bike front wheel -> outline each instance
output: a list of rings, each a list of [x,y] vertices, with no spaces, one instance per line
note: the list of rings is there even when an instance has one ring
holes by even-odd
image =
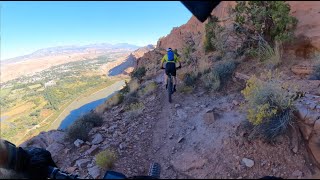
[[[148,175],[154,178],[159,179],[160,179],[161,167],[159,163],[152,163],[150,167]]]

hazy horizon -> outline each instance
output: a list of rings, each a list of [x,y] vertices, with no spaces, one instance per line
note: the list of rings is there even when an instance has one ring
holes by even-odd
[[[81,2],[1,2],[1,60],[5,60],[30,54],[40,49],[62,46],[80,46],[92,44],[110,43],[111,44],[126,43],[138,46],[145,46],[149,44],[155,45],[158,39],[169,34],[172,28],[180,26],[187,22],[191,18],[192,14],[179,1],[155,2],[146,2],[142,1],[134,2]],[[165,13],[169,8],[171,13]]]
[[[144,47],[149,45],[151,44],[148,44],[141,46],[134,44],[124,43],[126,42],[120,43],[115,43],[101,42],[102,43],[97,43],[83,44],[79,45],[71,44],[68,45],[68,44],[60,46],[55,46],[45,47],[38,49],[37,49],[34,51],[30,53],[17,56],[8,58],[6,59],[1,58],[1,61],[6,61],[12,59],[13,59],[24,56],[29,55],[36,52],[40,50],[53,48],[68,47],[78,47],[94,45],[106,44],[115,45],[122,44],[126,44],[135,46],[140,47]],[[152,44],[150,45],[154,45],[156,44]]]

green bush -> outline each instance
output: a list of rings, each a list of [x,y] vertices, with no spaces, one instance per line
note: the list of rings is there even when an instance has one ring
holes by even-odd
[[[257,56],[262,55],[264,51],[260,47],[264,44],[269,44],[273,49],[276,41],[281,42],[287,42],[293,39],[294,35],[294,30],[297,24],[298,20],[294,17],[290,15],[290,5],[283,1],[237,1],[236,7],[231,10],[235,17],[234,32],[244,41],[239,44],[243,45],[237,50],[239,54],[245,53],[251,56]]]
[[[76,139],[80,139],[85,141],[88,140],[90,130],[94,127],[101,126],[103,122],[103,121],[102,117],[94,113],[90,113],[88,114],[87,114],[74,121],[67,129],[67,134],[68,138],[72,141],[75,141]]]
[[[137,68],[137,69],[133,71],[131,76],[140,80],[141,79],[145,76],[146,72],[146,68],[144,67],[139,67],[141,68]]]
[[[114,164],[117,159],[117,156],[115,152],[111,150],[106,150],[99,152],[95,157],[96,163],[98,166],[104,170],[107,170],[113,167]]]
[[[205,33],[204,48],[205,52],[215,51],[216,49],[216,48],[215,44],[217,35],[222,29],[222,28],[218,23],[218,18],[215,16],[211,16],[208,18],[208,22],[209,23],[205,24]]]
[[[290,15],[290,5],[283,1],[238,1],[233,11],[235,14],[235,22],[247,31],[250,31],[250,33],[258,34],[262,36],[265,40],[273,46],[273,43],[277,40],[283,42],[290,40],[293,36],[294,28],[296,27],[298,20],[294,17]]]
[[[284,89],[285,85],[281,85],[279,81],[276,77],[272,77],[269,73],[267,81],[262,81],[253,76],[247,81],[246,88],[242,92],[246,100],[247,109],[249,122],[251,122],[254,127],[249,137],[261,137],[269,141],[271,141],[278,136],[286,131],[288,127],[294,119],[294,113],[293,115],[295,109],[293,103],[292,94],[288,92],[287,88]]]

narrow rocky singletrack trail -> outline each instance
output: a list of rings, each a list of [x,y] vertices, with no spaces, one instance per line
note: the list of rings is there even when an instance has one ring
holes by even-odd
[[[247,141],[244,134],[240,127],[246,118],[245,113],[241,111],[239,104],[241,97],[240,93],[235,93],[219,97],[202,92],[194,94],[185,95],[177,92],[173,96],[173,103],[169,104],[164,86],[155,91],[157,98],[155,106],[160,106],[154,118],[154,126],[152,130],[152,140],[148,157],[151,161],[160,163],[162,167],[161,178],[168,178],[259,178],[265,176],[276,176],[286,178],[293,177],[297,174],[310,175],[310,170],[305,164],[310,162],[306,156],[306,150],[303,148],[296,154],[290,150],[290,140],[283,136],[277,145],[266,144],[260,141],[252,142]],[[255,164],[252,166],[243,162],[244,157],[250,160]]]

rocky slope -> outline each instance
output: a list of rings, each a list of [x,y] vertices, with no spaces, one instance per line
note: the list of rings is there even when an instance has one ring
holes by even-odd
[[[239,91],[244,87],[243,81],[235,82],[220,93],[208,93],[199,88],[189,95],[178,92],[173,95],[173,104],[168,104],[165,94],[165,90],[162,86],[163,72],[159,70],[158,66],[166,48],[170,46],[180,52],[186,42],[194,43],[197,50],[193,55],[199,59],[205,57],[202,51],[204,25],[193,17],[185,24],[178,28],[174,28],[169,35],[159,40],[155,49],[146,53],[137,60],[136,68],[143,66],[147,68],[146,78],[143,83],[157,82],[157,89],[150,94],[142,96],[139,100],[144,105],[135,111],[127,111],[122,104],[103,113],[104,123],[101,127],[91,129],[89,142],[69,142],[64,140],[64,131],[52,131],[43,133],[26,142],[21,146],[37,146],[45,148],[53,154],[53,158],[62,169],[89,178],[100,178],[105,172],[96,165],[94,155],[105,149],[115,149],[119,156],[113,169],[128,175],[146,174],[150,162],[159,162],[162,167],[161,178],[260,178],[268,175],[279,176],[283,178],[310,178],[316,174],[320,165],[320,150],[319,146],[320,132],[319,124],[320,120],[320,97],[316,95],[320,82],[316,81],[309,82],[305,77],[300,77],[293,74],[287,66],[284,71],[288,79],[303,85],[316,84],[312,86],[302,86],[304,91],[309,93],[297,102],[298,116],[297,126],[290,128],[290,132],[278,138],[274,144],[269,144],[262,141],[251,141],[247,138],[248,133],[245,127],[245,114],[238,105],[244,101]],[[319,17],[320,2],[289,2],[292,6],[292,13],[300,20],[296,33],[308,38],[305,44],[297,43],[295,49],[319,48],[318,40],[320,31],[316,31],[320,24],[309,17]],[[250,75],[260,70],[255,63],[247,62],[236,71]],[[223,19],[227,16],[227,7],[235,2],[223,2],[212,13]]]
[[[109,63],[101,67],[101,70],[105,71],[103,72],[108,72],[108,76],[116,76],[122,74],[129,74],[133,69],[136,64],[137,60],[143,56],[148,52],[153,50],[155,48],[154,45],[150,45],[143,47],[139,48],[131,53],[127,56],[124,56],[115,61]]]

